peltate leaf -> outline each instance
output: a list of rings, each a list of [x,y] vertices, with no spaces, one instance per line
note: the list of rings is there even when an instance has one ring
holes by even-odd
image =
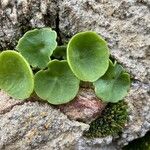
[[[101,99],[106,102],[110,102],[114,103],[119,101],[120,100],[121,100],[126,96],[128,91],[130,87],[130,77],[128,73],[125,73],[125,72],[121,65],[115,63],[114,65],[110,60],[108,71],[107,69],[107,71],[104,76],[101,77],[101,78],[94,82],[95,90],[97,96]]]
[[[8,51],[2,51],[4,52],[0,53],[0,89],[4,90],[5,91],[11,96],[17,99],[25,99],[29,97],[33,91],[34,85],[34,79],[32,71],[27,61],[20,54],[16,52],[11,50],[6,50]]]
[[[48,69],[46,70],[42,70],[36,73],[35,76],[35,91],[38,96],[43,99],[48,101],[49,103],[57,105],[57,104],[61,104],[66,103],[72,100],[77,94],[79,87],[79,81],[74,75],[70,69],[68,65],[67,61],[63,61],[53,60],[48,65]]]
[[[56,39],[57,35],[56,32],[51,30],[51,28],[44,28],[40,29],[36,29],[26,32],[22,38],[20,39],[16,48],[26,59],[32,67],[45,68],[50,59],[50,57],[52,54],[54,49],[56,48],[57,44]]]
[[[108,68],[109,64],[109,51],[107,45],[107,44],[99,35],[94,32],[86,31],[88,32],[83,32],[79,33],[72,37],[72,38],[69,42],[68,46],[67,47],[67,59],[70,67],[73,72],[79,79],[83,81],[87,81],[91,82],[95,81],[105,73]]]

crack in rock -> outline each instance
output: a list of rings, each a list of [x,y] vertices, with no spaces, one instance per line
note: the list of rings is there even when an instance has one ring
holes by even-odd
[[[14,107],[18,105],[23,105],[25,103],[25,99],[24,101],[16,100],[7,95],[4,91],[0,91],[0,115],[3,115],[11,111],[13,108]]]

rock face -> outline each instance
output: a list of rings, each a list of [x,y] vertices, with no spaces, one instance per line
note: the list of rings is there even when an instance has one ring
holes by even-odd
[[[104,103],[99,99],[96,96],[93,89],[88,88],[81,88],[78,94],[74,100],[69,103],[62,105],[58,106],[58,107],[62,113],[63,112],[66,115],[72,120],[76,120],[81,121],[87,123],[89,123],[97,118],[101,113],[104,109],[106,105],[106,103]]]
[[[88,129],[89,127],[88,125],[74,121],[71,121],[64,115],[59,111],[55,109],[53,109],[50,105],[46,104],[41,104],[37,102],[28,102],[21,105],[17,105],[13,107],[10,111],[2,115],[0,115],[0,149],[3,150],[22,150],[20,149],[29,150],[34,150],[32,149],[41,150],[66,150],[71,149],[80,137],[81,136],[83,131]],[[1,105],[1,100],[0,103]]]
[[[48,26],[53,27],[51,28],[56,28],[57,12],[58,12],[57,5],[58,0],[1,0],[0,3],[0,50],[10,49],[14,49],[16,45],[18,39],[27,31],[33,28]]]
[[[0,92],[0,114],[4,114],[4,113],[9,111],[10,110],[16,105],[20,105],[24,103],[24,101],[19,101],[18,99],[18,101],[14,99],[9,97],[5,92],[1,91]]]
[[[129,120],[122,134],[117,137],[109,137],[90,140],[85,138],[81,138],[76,148],[80,150],[98,149],[103,145],[103,149],[108,148],[113,146],[105,146],[115,140],[114,149],[123,146],[134,139],[143,136],[150,128],[150,98],[149,94],[150,88],[150,21],[150,0],[56,0],[39,0],[41,1],[33,0],[0,0],[0,50],[9,49],[15,49],[16,40],[26,31],[35,27],[50,26],[57,29],[58,35],[61,35],[60,42],[68,40],[72,35],[80,31],[88,30],[92,30],[97,32],[105,38],[109,45],[112,57],[116,59],[132,76],[132,83],[130,92],[126,98],[129,108]],[[5,114],[1,115],[1,120],[8,119],[5,115],[12,115],[15,110],[21,111],[21,106],[15,106],[11,111]],[[37,108],[40,109],[44,107],[36,103],[29,105],[39,105],[34,111],[38,113]],[[5,139],[5,143],[0,145],[9,145],[10,141]],[[15,137],[15,143],[22,141]],[[30,107],[26,104],[24,104],[24,109]],[[6,139],[10,139],[8,133]],[[48,144],[44,144],[42,145],[49,146]],[[15,119],[19,121],[19,118]]]

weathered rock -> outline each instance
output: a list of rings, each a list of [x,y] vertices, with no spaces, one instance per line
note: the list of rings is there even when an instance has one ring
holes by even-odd
[[[104,103],[99,99],[97,98],[93,89],[87,88],[81,88],[78,94],[74,100],[69,103],[62,105],[61,105],[58,107],[60,110],[62,112],[70,118],[70,119],[75,120],[81,121],[87,123],[89,123],[97,118],[101,113],[104,109],[106,105],[106,103]]]
[[[123,132],[119,140],[118,141],[118,145],[124,145],[131,141],[140,136],[144,136],[146,133],[146,132],[150,130],[150,97],[149,93],[150,89],[150,85],[149,84],[145,84],[137,81],[132,83],[132,87],[129,94],[126,99],[127,102],[129,107],[129,119],[128,123],[123,131]]]
[[[24,101],[16,100],[8,96],[5,92],[1,91],[0,92],[0,114],[4,114],[4,113],[9,111],[10,110],[16,105],[20,105],[24,103]]]
[[[57,0],[1,0],[0,3],[0,50],[10,49],[14,49],[19,38],[27,31],[33,28],[48,26],[54,28],[56,28],[56,20],[58,11],[57,8]]]
[[[53,109],[50,105],[46,104],[42,104],[37,102],[28,102],[21,105],[17,105],[13,107],[10,111],[2,115],[0,115],[0,149],[3,150],[34,150],[32,149],[41,150],[66,150],[71,149],[71,148],[77,141],[82,134],[83,131],[88,129],[89,127],[88,125],[74,121],[71,121],[64,115],[59,111],[55,109]],[[1,100],[0,103],[1,105]]]
[[[105,38],[109,45],[112,57],[116,59],[131,75],[132,79],[132,83],[131,90],[126,99],[128,103],[129,109],[129,120],[126,127],[123,131],[122,135],[116,139],[116,137],[110,138],[117,141],[115,141],[116,148],[118,145],[122,146],[126,144],[136,138],[143,136],[150,128],[150,98],[149,94],[150,88],[150,27],[150,0],[120,0],[122,1],[114,0],[63,0],[59,7],[59,16],[60,22],[59,22],[62,39],[63,41],[67,41],[71,36],[78,32],[88,30],[92,30],[97,32]],[[78,149],[88,149],[89,145],[93,148],[104,144],[105,145],[108,143],[104,141],[108,138],[101,138],[93,140],[85,139],[81,139],[82,146],[78,147]]]

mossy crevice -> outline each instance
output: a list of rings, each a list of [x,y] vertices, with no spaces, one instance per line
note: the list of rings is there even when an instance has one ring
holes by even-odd
[[[101,116],[90,124],[90,128],[89,131],[85,132],[84,135],[85,136],[89,138],[95,138],[104,137],[109,135],[113,135],[118,133],[121,132],[124,127],[126,122],[127,122],[128,117],[127,104],[125,101],[121,101],[117,103],[108,103],[108,104],[104,111],[103,111]]]

